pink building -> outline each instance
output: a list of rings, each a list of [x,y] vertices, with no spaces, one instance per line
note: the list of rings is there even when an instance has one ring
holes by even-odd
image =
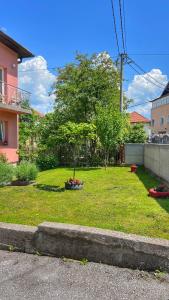
[[[24,90],[18,88],[18,65],[22,60],[24,58],[33,57],[33,54],[26,49],[4,33],[5,32],[0,31],[0,153],[5,154],[9,162],[14,163],[18,162],[18,122],[19,114],[28,114],[32,111],[23,108],[23,104],[25,101],[29,101],[30,93]]]

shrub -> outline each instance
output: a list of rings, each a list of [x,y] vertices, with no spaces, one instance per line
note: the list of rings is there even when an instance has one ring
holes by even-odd
[[[6,185],[7,184],[11,182],[13,177],[14,172],[13,171],[13,166],[5,162],[0,161],[0,186]]]
[[[41,153],[38,155],[37,162],[36,160],[38,167],[42,170],[46,170],[56,168],[59,164],[57,156],[54,154]]]
[[[17,180],[22,181],[28,181],[35,180],[37,176],[38,172],[38,170],[35,164],[34,164],[26,161],[22,161],[16,168],[16,172],[15,173]]]
[[[0,154],[0,164],[2,162],[3,163],[7,163],[7,159],[5,154],[1,153]]]

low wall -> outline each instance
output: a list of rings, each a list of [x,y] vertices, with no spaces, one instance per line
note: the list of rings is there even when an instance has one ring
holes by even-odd
[[[29,253],[34,253],[35,251],[34,239],[37,231],[37,227],[22,225],[3,223],[0,222],[0,249],[3,250],[12,250],[24,252]]]
[[[152,171],[155,174],[168,182],[169,182],[169,145],[165,144],[145,144],[144,147],[144,163],[145,167]]]
[[[134,144],[125,144],[125,163],[128,164],[136,164],[143,165],[144,163],[144,144],[138,144],[132,143]]]
[[[7,249],[15,251],[21,251],[29,253],[39,253],[43,255],[47,255],[59,257],[66,257],[80,260],[84,258],[94,262],[99,262],[122,267],[137,268],[145,270],[153,270],[157,269],[164,270],[169,272],[169,241],[167,240],[149,238],[107,230],[82,226],[57,223],[44,222],[37,227],[0,223],[0,249]]]

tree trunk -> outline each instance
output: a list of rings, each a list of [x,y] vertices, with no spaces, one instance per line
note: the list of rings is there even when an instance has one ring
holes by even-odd
[[[107,170],[108,161],[109,157],[109,152],[107,150],[105,153],[105,170]]]

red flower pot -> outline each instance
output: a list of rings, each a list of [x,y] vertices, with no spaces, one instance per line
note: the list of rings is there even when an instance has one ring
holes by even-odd
[[[137,166],[135,165],[131,165],[131,172],[136,173],[137,169]]]
[[[169,197],[169,192],[159,192],[152,188],[153,189],[149,189],[149,195],[155,198],[160,198],[161,196],[161,198],[165,197]]]

